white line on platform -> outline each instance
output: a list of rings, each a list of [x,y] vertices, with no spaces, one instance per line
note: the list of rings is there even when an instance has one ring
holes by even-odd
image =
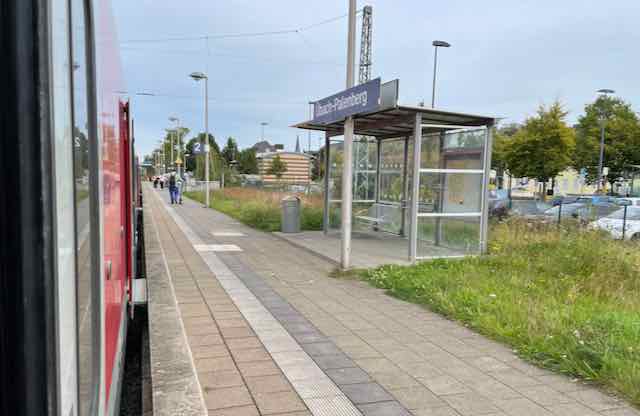
[[[239,232],[225,231],[221,231],[217,232],[215,231],[211,231],[212,235],[216,237],[240,237],[247,236],[244,234]]]
[[[199,252],[240,252],[243,250],[236,245],[232,244],[194,244],[195,250]]]

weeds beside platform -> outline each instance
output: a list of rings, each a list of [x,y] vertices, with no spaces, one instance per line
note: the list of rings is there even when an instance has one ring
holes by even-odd
[[[257,229],[270,232],[281,230],[281,200],[292,193],[278,192],[249,188],[230,188],[222,190],[212,191],[210,201],[211,207],[238,220],[244,224]],[[322,230],[322,224],[323,216],[321,195],[298,195],[302,200],[301,227],[302,231],[313,231]],[[185,196],[204,204],[204,192],[185,192]]]

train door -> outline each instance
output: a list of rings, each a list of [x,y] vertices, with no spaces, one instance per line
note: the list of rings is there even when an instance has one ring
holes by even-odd
[[[119,103],[120,115],[120,135],[122,155],[121,172],[122,183],[121,192],[121,199],[123,203],[121,204],[123,224],[125,232],[123,246],[125,287],[129,292],[129,301],[133,300],[130,297],[133,271],[132,236],[133,231],[132,218],[133,213],[132,200],[132,173],[133,169],[132,156],[132,146],[130,134],[130,104],[126,102]]]
[[[102,215],[100,205],[100,178],[101,174],[96,119],[95,75],[93,60],[93,40],[90,2],[85,0],[70,0],[71,8],[71,28],[73,69],[72,73],[73,91],[73,157],[74,161],[73,182],[75,189],[77,285],[76,289],[77,339],[77,415],[81,416],[99,414],[104,387],[102,382],[104,357],[102,329],[102,287],[100,277],[102,273],[102,250],[101,239]]]

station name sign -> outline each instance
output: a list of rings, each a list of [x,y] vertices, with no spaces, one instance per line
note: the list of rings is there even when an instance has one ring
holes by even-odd
[[[314,112],[313,123],[328,124],[345,119],[347,117],[352,115],[374,111],[379,108],[380,94],[380,88],[381,82],[379,77],[375,79],[353,87],[318,101],[314,102]]]

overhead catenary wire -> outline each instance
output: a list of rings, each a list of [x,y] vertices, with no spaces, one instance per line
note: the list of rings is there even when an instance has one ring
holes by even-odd
[[[217,34],[194,36],[171,37],[159,38],[136,39],[132,39],[121,41],[120,44],[137,43],[155,43],[166,42],[195,41],[208,40],[257,37],[272,36],[294,34],[309,30],[319,26],[333,22],[341,19],[347,17],[347,15],[343,14],[298,28],[259,32],[234,33],[224,34]],[[360,13],[363,9],[359,9],[356,13]]]

